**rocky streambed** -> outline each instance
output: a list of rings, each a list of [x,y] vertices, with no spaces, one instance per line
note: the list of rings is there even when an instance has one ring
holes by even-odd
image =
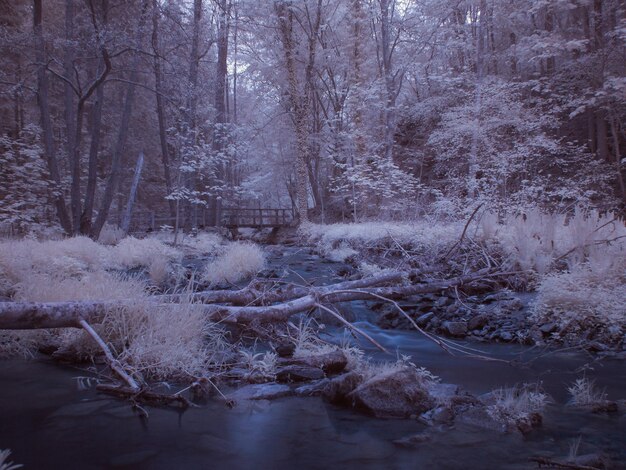
[[[219,385],[224,396],[215,395],[197,407],[176,414],[171,409],[139,407],[98,394],[92,384],[98,379],[90,373],[41,361],[0,361],[0,448],[12,448],[12,459],[31,468],[243,468],[451,468],[534,468],[539,464],[558,464],[591,468],[620,468],[626,459],[626,417],[624,405],[626,374],[625,361],[577,350],[550,351],[537,347],[538,339],[554,333],[544,325],[529,325],[526,312],[529,298],[506,292],[469,294],[460,300],[444,292],[401,303],[406,312],[423,328],[442,335],[489,361],[466,355],[452,355],[413,329],[405,318],[392,313],[385,304],[355,302],[341,306],[341,313],[388,351],[384,353],[344,331],[342,327],[323,317],[322,339],[341,348],[328,353],[297,356],[288,344],[271,344],[277,356],[271,378],[236,369]],[[328,283],[350,269],[339,263],[329,263],[306,249],[272,250],[266,277],[279,276],[292,282]],[[601,392],[594,403],[576,407],[567,390],[581,377]],[[370,366],[356,370],[350,367],[349,347],[358,343]],[[518,332],[538,331],[540,336],[519,337]]]

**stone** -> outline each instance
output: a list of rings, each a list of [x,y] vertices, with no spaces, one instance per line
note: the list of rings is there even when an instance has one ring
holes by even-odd
[[[506,331],[504,331],[500,333],[500,338],[504,341],[511,341],[513,340],[513,336],[510,332]]]
[[[531,432],[535,428],[541,426],[543,419],[542,415],[536,412],[531,414],[526,418],[522,418],[515,421],[516,426],[518,431],[519,431],[523,434],[527,434]]]
[[[598,341],[593,341],[586,346],[586,349],[592,352],[599,352],[606,351],[610,348],[608,346]]]
[[[431,397],[441,404],[444,403],[449,403],[453,398],[459,394],[460,390],[459,386],[454,384],[442,383],[433,383],[428,386],[428,391]]]
[[[294,343],[292,342],[283,342],[285,343],[280,343],[276,345],[274,349],[276,353],[279,357],[285,358],[288,357],[292,357],[296,347]]]
[[[610,463],[608,458],[601,454],[594,453],[592,454],[585,454],[577,456],[567,461],[568,464],[572,464],[579,467],[592,468],[611,468]]]
[[[278,366],[294,366],[296,365],[322,369],[327,374],[335,374],[343,372],[348,362],[346,355],[341,350],[337,350],[326,354],[314,355],[288,359],[282,359],[278,361]]]
[[[424,314],[418,317],[415,321],[417,325],[421,327],[425,327],[435,315],[434,312],[430,311],[430,312]]]
[[[506,291],[500,291],[493,294],[491,294],[485,297],[484,298],[482,302],[486,304],[491,303],[498,301],[509,300],[514,298],[510,292]]]
[[[351,404],[351,400],[348,396],[363,380],[361,375],[353,371],[334,378],[328,382],[322,391],[322,396],[332,403],[339,404]]]
[[[546,323],[539,328],[542,334],[547,335],[551,334],[557,330],[557,325],[554,323]]]
[[[445,332],[452,336],[457,337],[463,337],[467,335],[468,327],[467,322],[455,321],[447,321],[443,323],[443,328]]]
[[[317,396],[321,395],[326,387],[330,381],[330,380],[326,378],[312,383],[303,385],[295,389],[296,396]]]
[[[452,424],[455,416],[454,411],[450,407],[446,406],[439,406],[428,411],[422,414],[420,420],[424,422],[429,425],[442,424]]]
[[[276,374],[276,378],[278,382],[298,382],[323,379],[325,375],[322,369],[315,367],[296,365],[291,365],[279,369]]]
[[[507,428],[506,425],[495,420],[488,414],[485,407],[479,406],[470,408],[456,417],[456,423],[462,423],[485,429],[501,432],[506,432]]]
[[[397,371],[376,376],[362,383],[348,395],[353,401],[355,407],[364,411],[376,417],[389,417],[406,418],[416,414],[421,414],[435,406],[435,402],[423,385],[423,381],[415,369],[408,367]]]
[[[415,447],[422,443],[432,440],[432,434],[423,432],[425,433],[420,433],[404,437],[393,441],[394,444],[400,447],[411,448]]]
[[[264,384],[258,384],[248,385],[240,388],[234,392],[228,395],[228,399],[237,401],[238,400],[266,400],[279,398],[290,395],[293,393],[290,387],[286,385],[273,383],[268,383]]]
[[[478,330],[482,328],[487,324],[488,320],[488,319],[487,315],[481,314],[473,316],[469,321],[468,324],[468,329],[473,331],[474,330]]]

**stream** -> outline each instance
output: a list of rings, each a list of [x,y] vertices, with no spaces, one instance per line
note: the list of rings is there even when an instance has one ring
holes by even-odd
[[[350,468],[369,469],[514,469],[537,468],[528,458],[538,455],[556,459],[567,456],[570,445],[580,436],[580,454],[601,452],[609,456],[615,468],[626,468],[626,416],[622,414],[595,414],[567,407],[567,387],[577,378],[587,376],[612,399],[626,398],[626,362],[606,359],[597,362],[588,354],[565,352],[546,353],[526,346],[491,344],[469,344],[494,357],[512,361],[517,365],[451,356],[415,331],[382,330],[371,322],[372,314],[361,302],[350,305],[354,321],[395,355],[383,355],[364,342],[360,344],[370,358],[394,361],[396,354],[410,355],[416,364],[427,368],[444,382],[454,383],[474,394],[481,394],[497,388],[530,382],[541,382],[544,389],[555,400],[545,410],[543,426],[526,436],[498,433],[461,424],[448,431],[432,431],[432,438],[411,448],[399,447],[392,441],[430,429],[419,421],[374,419],[327,403],[317,397],[304,398],[290,397],[270,401],[242,402],[231,410],[218,400],[183,412],[147,407],[148,420],[133,410],[127,403],[98,393],[91,387],[81,387],[78,378],[89,374],[79,368],[56,364],[49,359],[31,360],[15,359],[0,361],[0,449],[12,449],[10,460],[24,465],[26,469],[188,469],[197,468],[226,469]],[[315,278],[319,283],[330,282],[341,265],[325,261],[305,249],[273,250],[269,260],[270,268],[289,270],[285,273],[292,282]],[[340,342],[343,336],[338,328],[328,327],[325,339]]]

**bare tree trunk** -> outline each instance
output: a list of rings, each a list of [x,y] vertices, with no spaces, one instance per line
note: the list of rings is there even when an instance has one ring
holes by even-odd
[[[133,179],[125,213],[121,226],[122,230],[126,233],[128,233],[132,216],[132,212],[134,204],[142,170],[143,167],[144,157],[143,151],[139,154],[138,158]]]
[[[74,52],[73,48],[74,34],[74,0],[65,0],[65,39],[66,41],[64,59],[64,73],[65,77],[64,86],[64,111],[66,126],[66,150],[70,162],[71,172],[71,179],[70,204],[72,220],[72,233],[77,234],[80,228],[81,197],[80,186],[80,178],[81,174],[79,145],[78,138],[82,130],[78,124],[79,115],[74,106],[75,87],[74,78]],[[82,109],[78,109],[78,113],[81,113]]]
[[[387,161],[393,161],[393,150],[396,120],[396,112],[395,107],[399,87],[393,72],[392,65],[393,52],[394,46],[390,30],[393,11],[395,10],[395,0],[379,0],[380,5],[381,17],[380,29],[381,29],[381,48],[383,75],[385,86],[386,98],[384,113],[384,156]],[[403,75],[399,73],[400,81]]]
[[[110,173],[97,217],[92,229],[91,237],[97,239],[104,224],[107,220],[112,202],[118,187],[121,170],[121,158],[126,143],[132,111],[135,89],[135,83],[137,79],[140,55],[136,52],[131,65],[131,72],[127,86],[125,96],[124,103],[117,140],[113,154]],[[143,2],[141,16],[139,20],[135,46],[138,51],[141,47],[147,7],[147,1]]]
[[[215,155],[221,152],[226,144],[227,135],[225,131],[225,125],[227,122],[226,97],[227,64],[228,48],[230,3],[226,0],[218,0],[218,7],[219,11],[218,18],[217,53],[216,82],[215,87],[214,106],[216,111],[214,132],[213,136],[212,149]],[[214,190],[224,183],[225,171],[225,163],[220,161],[216,161],[216,169],[215,180],[210,183]],[[221,204],[221,194],[215,194],[211,196],[211,205],[213,209],[213,225],[217,225],[220,218]]]
[[[280,37],[283,47],[287,77],[289,101],[296,134],[296,141],[295,182],[296,198],[300,224],[305,224],[309,222],[308,213],[308,182],[309,178],[307,166],[307,160],[309,148],[309,139],[308,118],[310,110],[310,84],[306,81],[304,93],[299,90],[296,67],[295,55],[294,22],[294,12],[284,0],[274,2],[275,11],[278,18]],[[307,78],[311,76],[314,63],[314,51],[316,38],[319,27],[321,2],[318,2],[316,25],[310,33],[309,42],[309,58],[306,73]]]
[[[611,126],[611,131],[613,138],[613,147],[615,158],[615,163],[616,174],[623,204],[626,204],[626,182],[625,184],[622,168],[620,145],[620,139],[617,126],[615,117],[611,116],[610,122]]]
[[[98,158],[100,143],[100,135],[102,119],[102,112],[104,97],[104,85],[101,83],[96,92],[96,100],[93,106],[91,117],[92,126],[88,168],[88,175],[84,206],[80,222],[80,233],[88,235],[91,231],[97,181]],[[98,67],[97,76],[102,75],[104,68],[104,60],[100,60]]]
[[[159,44],[159,18],[160,14],[157,0],[153,0],[152,6],[153,10],[152,23],[153,21],[152,42],[152,46],[154,54],[153,64],[154,63],[156,107],[159,129],[159,134],[163,167],[167,193],[168,197],[172,192],[172,183],[170,167],[169,151],[167,141],[167,129],[165,109],[162,96],[163,89],[160,51]],[[173,200],[168,199],[169,210],[172,217],[176,217],[176,208]]]
[[[47,164],[51,179],[55,186],[53,189],[53,199],[59,221],[63,229],[66,233],[70,234],[72,230],[71,222],[61,189],[61,181],[54,143],[48,96],[49,85],[46,70],[46,49],[43,34],[42,15],[43,17],[42,0],[34,0],[33,5],[33,19],[34,33],[36,45],[36,59],[38,63],[37,72],[37,89],[38,103],[40,111],[41,122],[44,138],[44,146]]]

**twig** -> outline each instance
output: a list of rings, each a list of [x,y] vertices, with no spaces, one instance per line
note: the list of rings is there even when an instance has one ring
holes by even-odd
[[[107,345],[92,327],[88,324],[86,320],[82,319],[79,322],[80,326],[93,338],[103,351],[107,362],[109,366],[130,388],[136,392],[140,392],[140,387],[134,379],[129,375],[128,375],[119,362],[113,355],[111,351]]]
[[[413,327],[427,338],[439,346],[449,354],[454,355],[453,350],[469,357],[488,361],[510,363],[508,361],[491,357],[481,354],[476,354],[467,351],[482,352],[474,349],[459,345],[427,332],[418,325],[400,306],[396,301],[374,293],[368,293],[373,297],[390,303],[411,323]],[[351,292],[349,291],[338,291],[341,292]]]
[[[533,457],[529,459],[529,460],[538,464],[540,468],[543,464],[550,467],[576,470],[600,470],[596,467],[594,467],[583,465],[578,465],[574,463],[560,462],[543,457]]]
[[[469,225],[475,216],[478,211],[483,205],[481,202],[474,210],[467,221],[465,225],[460,238],[449,250],[444,256],[443,259],[446,260],[448,259],[455,249],[461,245],[465,237]]]
[[[385,353],[389,352],[381,345],[369,335],[362,330],[352,324],[346,320],[339,314],[317,302],[315,306],[331,314],[346,326],[350,329],[356,332],[361,335],[369,341],[380,350]]]

